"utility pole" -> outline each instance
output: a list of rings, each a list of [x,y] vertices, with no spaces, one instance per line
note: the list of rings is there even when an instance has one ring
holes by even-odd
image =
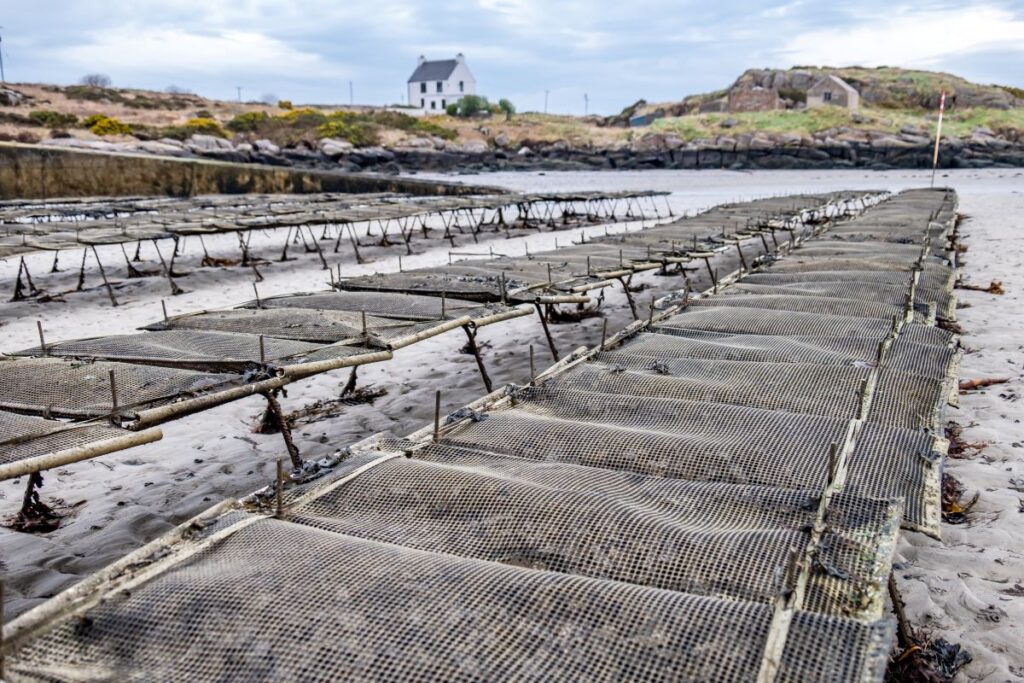
[[[548,102],[549,90],[545,88],[544,109],[544,110],[545,115],[548,111]]]
[[[353,81],[349,79],[348,86],[349,84],[350,106],[354,104],[354,98]]]
[[[2,36],[0,36],[0,83],[5,83],[6,81],[4,73],[3,61],[2,52]],[[3,26],[0,26],[0,30],[4,28]]]
[[[589,111],[589,98],[587,93],[584,93],[584,101],[585,109],[584,116],[588,115]]]
[[[242,86],[236,86],[238,102],[242,102]]]

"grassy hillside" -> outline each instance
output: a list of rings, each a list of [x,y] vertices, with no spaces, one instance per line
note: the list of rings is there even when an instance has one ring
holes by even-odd
[[[855,113],[835,106],[798,110],[783,110],[766,112],[693,114],[656,120],[650,127],[653,131],[674,134],[687,141],[711,138],[720,135],[731,135],[760,132],[809,136],[842,128],[858,131],[894,134],[913,130],[919,134],[933,135],[936,124],[936,114],[907,109],[862,108]],[[965,137],[980,127],[989,129],[1002,137],[1013,140],[1024,139],[1024,109],[1005,110],[982,108],[949,110],[944,118],[943,135]]]
[[[965,138],[981,127],[1012,141],[1024,141],[1024,91],[1010,86],[979,85],[950,74],[883,67],[874,69],[798,67],[789,69],[750,69],[725,90],[687,97],[681,102],[631,105],[618,117],[575,117],[528,113],[506,120],[504,116],[468,119],[449,116],[411,117],[401,110],[336,106],[294,106],[288,102],[273,103],[218,101],[183,92],[168,93],[84,85],[7,84],[19,101],[5,103],[0,92],[0,139],[34,142],[57,136],[112,141],[183,139],[197,133],[224,137],[239,142],[267,139],[280,146],[315,145],[326,137],[345,140],[355,145],[420,146],[460,145],[483,142],[516,150],[519,146],[563,142],[569,146],[603,148],[627,145],[651,133],[672,134],[685,141],[750,134],[861,138],[878,135],[932,136],[939,94],[944,88],[949,95],[945,134]],[[750,113],[701,113],[700,108],[726,97],[730,89],[754,86],[776,88],[788,106],[785,110]],[[807,88],[827,73],[836,74],[861,91],[862,107],[856,113],[833,107],[804,109],[802,103]],[[664,116],[646,128],[626,128],[629,115],[655,111]]]

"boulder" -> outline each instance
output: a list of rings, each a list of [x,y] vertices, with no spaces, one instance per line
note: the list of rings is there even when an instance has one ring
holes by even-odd
[[[462,151],[467,153],[478,154],[486,153],[489,148],[485,141],[478,140],[470,140],[462,143]]]
[[[269,140],[265,139],[260,139],[253,142],[253,147],[259,152],[265,154],[278,155],[280,152],[280,147]]]
[[[435,143],[430,138],[422,137],[412,137],[404,141],[401,146],[409,148],[420,149],[435,148]]]
[[[231,142],[223,138],[216,136],[201,134],[194,134],[185,142],[185,146],[198,153],[210,152],[220,150],[234,150]]]
[[[0,106],[18,106],[24,102],[25,98],[26,97],[19,92],[8,88],[0,88]]]
[[[532,156],[533,152],[530,147],[526,146],[521,146],[517,152],[517,156],[522,157]]]
[[[664,141],[665,147],[671,150],[676,150],[685,146],[685,141],[676,134],[670,133],[664,136]]]
[[[509,146],[510,140],[506,134],[502,133],[495,137],[494,142],[495,145],[500,148],[505,148]]]
[[[174,145],[161,141],[140,141],[135,143],[131,143],[132,148],[146,153],[177,157],[188,156],[188,151],[180,144]]]
[[[736,119],[732,117],[728,117],[719,124],[720,127],[726,129],[734,127],[740,123]]]
[[[332,138],[324,138],[319,141],[319,149],[322,154],[330,158],[334,159],[339,156],[350,153],[354,150],[354,145],[348,141]]]
[[[65,138],[52,138],[41,141],[43,145],[59,147],[83,149],[98,151],[111,152],[121,151],[121,147],[117,144],[99,140],[83,140],[71,137]]]

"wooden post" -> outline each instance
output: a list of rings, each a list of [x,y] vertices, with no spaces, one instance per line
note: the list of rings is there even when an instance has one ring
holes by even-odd
[[[86,260],[88,252],[88,248],[83,248],[83,254],[79,274],[76,291],[80,291],[83,289],[85,280],[85,268]]]
[[[434,428],[433,433],[433,442],[437,444],[440,440],[440,417],[441,395],[441,391],[437,390],[435,394]]]
[[[0,580],[0,680],[3,680],[5,675],[5,660],[3,634],[4,612],[4,601],[5,597],[4,592],[4,584],[3,580]]]
[[[602,324],[602,329],[600,346],[600,350],[603,351],[605,348],[606,339],[607,335],[608,319],[604,317]]]
[[[166,305],[165,300],[161,300],[161,304],[163,315],[163,319],[165,323],[169,321],[169,318]]]
[[[283,478],[284,460],[279,458],[276,462],[275,497],[275,517],[281,520],[283,512]]]
[[[113,368],[109,372],[109,381],[112,403],[112,409],[111,413],[113,418],[116,414],[118,409],[118,399],[115,375]]]
[[[48,355],[42,326],[41,321],[37,321],[37,327],[38,333],[41,352],[43,356]]]

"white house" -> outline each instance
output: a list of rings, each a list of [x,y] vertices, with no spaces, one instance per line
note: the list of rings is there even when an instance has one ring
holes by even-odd
[[[476,94],[475,80],[466,63],[464,55],[459,52],[454,59],[429,61],[423,56],[419,57],[417,68],[408,80],[408,104],[429,112],[433,110],[439,113],[444,111],[448,104],[456,102],[464,95]]]

